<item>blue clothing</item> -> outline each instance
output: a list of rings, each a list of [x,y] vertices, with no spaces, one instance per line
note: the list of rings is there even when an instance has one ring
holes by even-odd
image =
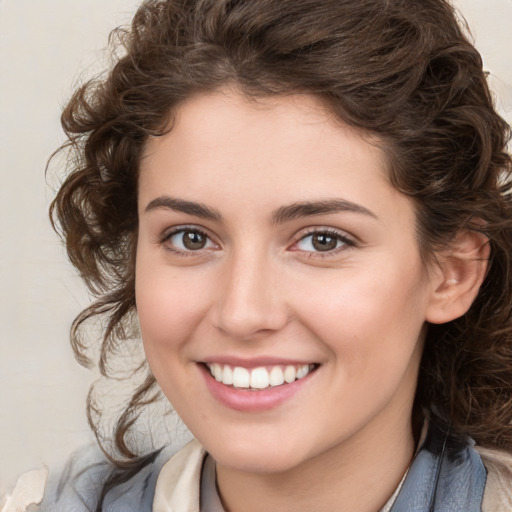
[[[418,452],[411,465],[403,486],[390,512],[481,512],[482,503],[487,474],[480,456],[471,445],[463,443],[452,437],[444,435],[431,423],[427,436],[422,447]]]
[[[414,458],[402,487],[390,512],[480,512],[486,481],[486,470],[479,455],[471,445],[444,434],[431,422],[426,438]],[[40,507],[40,512],[91,512],[95,510],[103,482],[107,479],[113,468],[104,458],[100,462],[94,453],[84,458],[73,458],[58,482],[53,482]],[[107,493],[102,510],[106,512],[151,512],[158,474],[171,455],[169,451],[164,450],[156,456],[155,460],[126,482],[114,488]]]

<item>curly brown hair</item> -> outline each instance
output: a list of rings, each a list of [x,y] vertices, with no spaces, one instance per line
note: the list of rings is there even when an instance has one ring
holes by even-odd
[[[429,326],[419,378],[416,404],[443,420],[457,436],[470,436],[481,446],[512,447],[512,205],[510,191],[512,163],[505,147],[510,136],[509,126],[495,113],[480,55],[469,40],[452,7],[444,0],[205,0],[146,0],[137,11],[130,29],[116,29],[110,39],[119,56],[107,75],[86,83],[75,92],[62,114],[62,122],[72,154],[71,169],[51,206],[51,217],[65,240],[69,257],[97,299],[74,320],[71,339],[79,361],[87,365],[87,348],[79,335],[85,321],[101,314],[108,319],[101,343],[100,370],[108,376],[108,362],[127,333],[135,308],[134,267],[137,226],[137,183],[139,162],[148,137],[162,134],[175,107],[189,96],[233,83],[248,96],[282,95],[299,92],[319,96],[343,122],[376,136],[391,159],[390,181],[416,204],[418,241],[425,260],[463,229],[479,230],[488,237],[491,251],[487,276],[471,309],[462,317],[446,324]],[[148,461],[135,455],[126,440],[142,408],[155,399],[155,380],[149,372],[124,409],[114,429],[118,465],[132,472]],[[95,419],[98,405],[91,397],[88,404],[90,422],[100,442],[102,437]]]

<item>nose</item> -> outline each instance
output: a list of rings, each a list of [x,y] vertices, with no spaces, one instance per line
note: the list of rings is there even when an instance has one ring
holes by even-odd
[[[219,284],[219,297],[216,307],[216,327],[225,334],[235,339],[246,340],[278,331],[286,325],[289,317],[282,287],[279,282],[279,269],[274,267],[265,255],[245,254],[239,254],[232,257],[224,266],[222,280]]]

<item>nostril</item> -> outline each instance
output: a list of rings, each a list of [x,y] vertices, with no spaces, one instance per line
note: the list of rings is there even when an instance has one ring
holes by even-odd
[[[234,304],[224,303],[218,305],[216,313],[215,323],[217,328],[225,334],[238,339],[251,339],[269,335],[283,328],[288,322],[286,313],[278,311],[277,307],[264,303],[250,306],[241,304]]]

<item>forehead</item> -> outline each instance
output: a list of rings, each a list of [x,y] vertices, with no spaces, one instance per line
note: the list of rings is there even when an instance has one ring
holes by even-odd
[[[273,210],[286,203],[320,200],[336,197],[360,204],[370,210],[386,205],[393,207],[397,195],[404,197],[389,183],[386,158],[376,139],[361,133],[336,119],[323,102],[314,96],[300,94],[249,99],[231,89],[224,89],[213,93],[197,95],[182,103],[173,113],[173,118],[168,135],[149,139],[141,164],[139,191],[140,204],[147,203],[164,191],[170,195],[206,203],[213,201],[223,206],[260,207]]]
[[[225,136],[230,135],[234,147],[236,141],[250,142],[252,147],[263,144],[268,150],[261,156],[269,153],[274,146],[273,141],[280,144],[282,149],[289,145],[301,146],[305,139],[314,142],[329,136],[327,143],[333,138],[343,136],[355,139],[362,139],[375,149],[375,157],[385,159],[384,153],[378,149],[381,144],[378,137],[349,126],[336,116],[325,100],[312,94],[293,94],[250,97],[235,88],[226,86],[211,92],[194,94],[186,100],[177,104],[170,113],[170,120],[167,127],[175,140],[180,139],[180,143],[186,143],[186,149],[193,145],[206,149],[214,149],[227,142]],[[146,147],[145,156],[149,155],[162,137],[150,137]],[[275,137],[279,132],[279,142]]]

